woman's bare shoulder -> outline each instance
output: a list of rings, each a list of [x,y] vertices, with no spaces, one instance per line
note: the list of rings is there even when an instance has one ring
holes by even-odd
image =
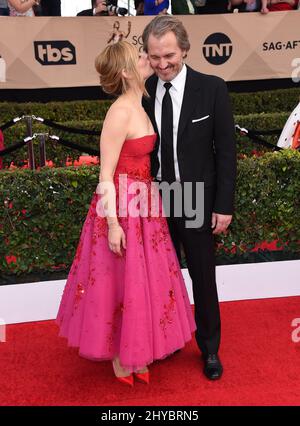
[[[129,117],[132,111],[132,108],[130,104],[126,101],[122,99],[117,99],[110,107],[107,113],[107,115],[117,115],[126,119]]]
[[[109,132],[109,134],[114,133],[121,133],[126,135],[128,127],[132,113],[130,106],[123,102],[118,102],[117,99],[110,107],[107,113],[103,124],[103,128],[104,132]]]

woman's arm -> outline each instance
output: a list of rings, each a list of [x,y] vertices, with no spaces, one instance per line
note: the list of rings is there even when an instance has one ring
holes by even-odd
[[[100,155],[101,161],[99,183],[96,192],[101,195],[100,201],[102,204],[109,230],[108,235],[108,243],[111,250],[122,257],[121,245],[126,249],[126,243],[124,231],[119,224],[116,209],[116,191],[114,183],[114,175],[122,147],[128,133],[128,126],[130,115],[127,108],[112,105],[106,116],[101,133],[100,146]]]
[[[40,1],[41,0],[9,0],[8,2],[11,6],[15,8],[17,12],[21,13],[25,13],[26,12],[35,5],[39,5]]]
[[[263,14],[267,14],[269,11],[268,7],[267,7],[270,2],[268,1],[270,0],[262,0],[261,5],[261,13]]]
[[[107,209],[108,215],[106,216],[108,224],[113,224],[118,225],[116,206],[116,195],[114,183],[114,175],[122,147],[127,135],[128,131],[129,113],[127,108],[112,105],[106,116],[103,125],[100,142],[100,157],[101,161],[99,183],[99,190],[105,195],[104,199],[105,199]]]

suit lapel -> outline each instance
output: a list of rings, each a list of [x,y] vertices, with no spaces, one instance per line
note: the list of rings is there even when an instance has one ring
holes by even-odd
[[[187,74],[184,93],[178,127],[177,146],[177,151],[183,141],[182,137],[186,126],[188,123],[199,99],[199,93],[198,93],[201,88],[201,80],[199,77],[200,73],[196,72],[187,65]],[[147,80],[146,84],[146,88],[151,98],[145,98],[145,103],[144,101],[145,108],[152,122],[156,132],[158,135],[158,131],[155,118],[155,100],[158,78],[155,74]],[[159,144],[159,136],[156,141],[155,152],[157,152]]]
[[[159,167],[159,162],[157,154],[159,146],[159,135],[157,126],[155,118],[155,101],[157,84],[158,80],[157,76],[153,75],[146,82],[146,89],[150,97],[144,97],[144,102],[143,100],[144,107],[151,121],[157,135],[156,141],[154,149],[151,154],[151,170],[152,176],[156,177]]]
[[[184,130],[189,120],[198,101],[199,97],[197,93],[201,86],[199,80],[199,73],[197,73],[187,66],[187,74],[185,87],[180,116],[179,120],[178,129],[177,143],[180,144]]]
[[[146,85],[146,89],[150,97],[151,98],[144,98],[144,102],[145,108],[151,120],[156,132],[158,131],[155,118],[155,103],[156,89],[158,80],[157,76],[153,75],[147,80]]]

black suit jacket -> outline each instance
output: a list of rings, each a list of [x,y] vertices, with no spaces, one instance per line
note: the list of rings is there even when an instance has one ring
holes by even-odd
[[[86,9],[88,10],[84,10],[78,13],[77,16],[93,16],[93,9]]]
[[[177,149],[178,164],[181,182],[204,182],[205,194],[205,220],[203,228],[210,227],[212,211],[222,214],[232,214],[233,210],[236,174],[236,145],[234,123],[231,105],[226,84],[221,78],[197,72],[187,66],[187,76],[178,128]],[[155,97],[158,78],[152,75],[146,82],[146,88],[151,98],[144,99],[144,106],[157,132],[154,113]],[[157,175],[159,164],[157,155],[159,144],[159,137],[151,157],[151,168],[153,177]]]

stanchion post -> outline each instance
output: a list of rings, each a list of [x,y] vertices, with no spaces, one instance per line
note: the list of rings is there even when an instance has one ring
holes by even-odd
[[[46,164],[46,138],[47,134],[39,134],[39,145],[40,163],[40,167],[44,167]]]
[[[35,170],[36,168],[34,154],[33,144],[32,140],[27,143],[28,151],[28,156],[29,166],[31,170]],[[25,116],[24,119],[25,117],[27,132],[27,136],[32,137],[33,133],[32,132],[32,117],[30,116]]]

